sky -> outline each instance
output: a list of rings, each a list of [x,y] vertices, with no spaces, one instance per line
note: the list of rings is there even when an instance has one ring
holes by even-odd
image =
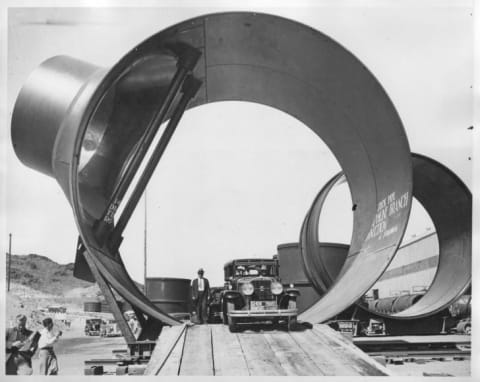
[[[198,15],[229,10],[245,10],[269,13],[289,18],[308,25],[330,36],[357,56],[377,78],[393,102],[404,125],[412,152],[420,153],[441,162],[457,174],[471,190],[472,182],[472,131],[467,128],[473,125],[473,19],[468,1],[416,2],[356,2],[319,2],[316,7],[297,7],[249,6],[250,2],[226,2],[232,7],[220,7],[211,1],[208,6],[192,6],[153,8],[94,8],[72,9],[46,8],[9,8],[8,27],[6,115],[2,124],[0,143],[4,159],[0,168],[3,180],[4,244],[9,232],[13,234],[12,252],[16,254],[39,253],[63,264],[74,261],[77,232],[71,208],[56,181],[21,164],[12,149],[9,130],[11,114],[16,97],[31,71],[46,59],[59,54],[66,54],[109,69],[128,51],[147,37],[173,24]],[[242,257],[271,257],[279,244],[298,241],[301,223],[316,193],[340,168],[330,151],[320,139],[294,118],[265,106],[236,102],[224,102],[195,108],[185,114],[147,189],[147,275],[151,277],[194,277],[198,268],[203,267],[212,285],[222,285],[223,264],[231,259]],[[329,198],[320,223],[320,240],[349,243],[352,228],[351,203],[347,185],[342,185]],[[127,268],[134,279],[143,282],[144,205],[142,200],[127,228],[121,250]],[[415,202],[406,238],[430,232],[433,223]]]

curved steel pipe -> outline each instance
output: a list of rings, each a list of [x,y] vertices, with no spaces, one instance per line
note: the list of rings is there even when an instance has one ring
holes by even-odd
[[[470,191],[456,175],[443,165],[425,156],[417,154],[412,154],[412,159],[414,174],[413,196],[421,203],[429,214],[435,226],[439,242],[439,261],[437,271],[428,291],[420,300],[412,302],[408,308],[401,311],[392,310],[393,314],[382,314],[391,318],[408,319],[424,317],[434,314],[448,307],[467,289],[471,281],[471,238],[472,230],[471,221],[472,201]],[[329,265],[328,257],[312,244],[318,241],[318,230],[319,220],[324,202],[333,187],[342,180],[344,174],[338,173],[321,190],[315,199],[306,217],[301,233],[301,256],[304,266],[305,274],[320,295],[326,293],[333,284],[336,278],[336,270]],[[312,317],[312,312],[306,311],[306,317]],[[382,315],[381,311],[373,309],[372,312]],[[357,279],[361,280],[364,275],[357,275]]]
[[[345,181],[345,175],[341,172],[328,181],[327,183],[317,195],[309,211],[306,216],[302,225],[299,244],[300,248],[301,262],[305,274],[319,295],[324,295],[332,285],[340,272],[346,260],[346,256],[340,256],[338,261],[343,264],[339,267],[337,263],[335,267],[327,260],[333,256],[328,253],[329,248],[320,248],[317,243],[319,243],[318,227],[319,219],[322,209],[324,203],[331,190],[337,185]]]
[[[237,12],[202,16],[175,25],[151,37],[137,46],[108,71],[99,71],[71,98],[64,117],[56,121],[61,127],[48,133],[55,143],[51,152],[47,152],[51,145],[45,145],[40,154],[32,151],[27,166],[48,157],[56,170],[52,173],[65,190],[73,209],[82,241],[104,276],[130,303],[146,313],[165,322],[172,322],[169,317],[140,296],[119,259],[95,233],[95,228],[107,208],[114,214],[117,206],[111,197],[150,121],[169,93],[169,85],[186,50],[193,48],[203,53],[192,74],[204,84],[188,107],[226,100],[248,101],[267,105],[294,116],[315,132],[331,149],[347,177],[356,209],[354,215],[354,228],[346,267],[339,277],[338,282],[322,299],[317,317],[321,321],[334,315],[344,308],[333,303],[341,296],[346,307],[357,300],[390,262],[400,242],[407,223],[411,203],[412,175],[409,148],[403,127],[391,101],[376,79],[357,58],[329,37],[302,24],[272,15]],[[39,128],[32,131],[33,116],[13,120],[12,129],[14,144],[31,140],[46,132],[45,112],[40,108],[35,120]],[[397,214],[379,220],[375,214],[388,201],[401,203]],[[366,274],[364,282],[352,286],[352,274]],[[39,103],[41,94],[26,91],[30,103]],[[29,115],[22,103],[13,113]],[[63,70],[69,72],[76,65],[66,65]],[[25,158],[25,152],[17,151],[19,157]],[[391,235],[379,236],[386,229]],[[55,60],[61,64],[62,57]]]

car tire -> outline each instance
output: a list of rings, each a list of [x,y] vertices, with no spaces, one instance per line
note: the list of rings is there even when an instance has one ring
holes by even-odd
[[[293,317],[288,317],[287,322],[287,331],[291,331],[295,330],[297,323],[297,317],[295,316]]]
[[[465,326],[463,330],[464,333],[468,335],[471,335],[471,326],[472,325],[469,324],[465,325]]]
[[[230,332],[234,333],[238,332],[238,326],[235,319],[233,317],[229,316],[228,317],[228,324]]]
[[[228,325],[228,315],[229,307],[227,302],[225,300],[222,304],[222,311],[221,316],[222,322],[224,325]]]
[[[225,325],[229,324],[229,320],[228,313],[236,308],[233,302],[231,302],[227,301],[224,305],[224,310],[222,314],[222,321]]]

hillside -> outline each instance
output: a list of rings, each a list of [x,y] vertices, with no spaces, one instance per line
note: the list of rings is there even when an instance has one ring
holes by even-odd
[[[72,299],[91,300],[101,296],[98,286],[94,283],[89,282],[75,278],[73,274],[74,263],[63,264],[59,264],[47,257],[36,254],[30,254],[28,255],[12,255],[11,270],[11,285],[24,286],[41,293],[60,299],[70,300]],[[142,284],[136,283],[139,288],[143,288]]]
[[[66,307],[69,321],[83,316],[83,304],[87,301],[96,301],[104,300],[97,284],[77,279],[73,275],[74,263],[59,264],[45,256],[34,254],[27,255],[12,255],[10,292],[6,293],[6,322],[8,326],[12,326],[16,315],[21,313],[27,315],[30,327],[37,329],[41,327],[41,320],[49,314],[44,312],[46,307],[53,305],[60,305]],[[65,324],[60,321],[56,320],[56,324],[63,328]],[[137,283],[139,287],[143,286]],[[100,315],[105,313],[97,313]]]
[[[72,277],[74,264],[70,263],[64,265],[56,263],[47,257],[35,254],[28,255],[12,255],[11,270],[11,283],[23,285],[43,293],[59,296],[63,296],[73,289],[80,288],[89,288],[95,284]]]

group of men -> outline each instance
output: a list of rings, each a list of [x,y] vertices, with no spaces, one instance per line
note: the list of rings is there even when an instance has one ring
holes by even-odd
[[[43,328],[38,332],[34,332],[26,328],[27,317],[20,313],[16,318],[16,326],[12,328],[8,328],[6,332],[6,375],[30,375],[33,373],[32,364],[32,358],[38,348],[39,349],[40,371],[40,375],[56,375],[58,372],[58,365],[56,356],[53,349],[53,344],[57,342],[62,333],[61,331],[55,332],[53,330],[54,325],[52,319],[48,317],[43,320]]]

